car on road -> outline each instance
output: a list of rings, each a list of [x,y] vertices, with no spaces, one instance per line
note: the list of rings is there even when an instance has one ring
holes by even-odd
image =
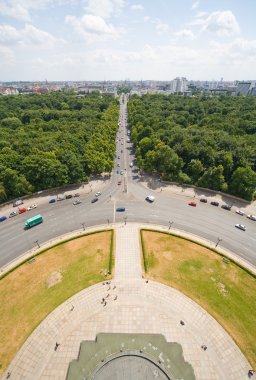
[[[192,201],[187,204],[194,207],[198,206],[197,205],[197,203],[193,201]]]
[[[120,180],[116,183],[119,185],[121,185],[122,181]]]
[[[117,163],[117,167],[120,167],[120,163]]]
[[[0,222],[2,222],[6,220],[8,218],[5,216],[1,216],[0,218]]]
[[[129,166],[132,167],[133,167],[133,162],[131,162]]]
[[[240,210],[236,210],[236,213],[243,216],[245,214],[244,211]]]
[[[66,199],[67,198],[59,196],[58,198],[57,196],[57,201],[62,201]]]
[[[80,194],[79,193],[75,193],[74,196],[75,197],[80,197]]]
[[[19,207],[18,213],[21,214],[27,211],[28,210],[24,207],[20,208]]]
[[[116,212],[124,212],[125,211],[125,207],[117,207],[116,210]]]
[[[212,201],[210,204],[217,207],[219,206],[219,202],[215,201]]]
[[[123,169],[122,171],[121,169],[120,174],[123,175],[124,173]]]
[[[155,197],[151,195],[147,195],[149,196],[146,196],[145,200],[151,203],[153,203],[155,201]]]
[[[246,227],[244,225],[240,224],[235,224],[235,227],[241,230],[246,231]]]
[[[18,215],[18,212],[16,211],[14,211],[10,213],[9,218],[10,218],[14,217]]]
[[[50,204],[57,202],[55,201],[57,200],[53,198],[52,197],[49,201]]]
[[[99,197],[102,193],[100,192],[96,192],[95,197]]]
[[[207,199],[205,198],[200,198],[200,202],[205,203],[207,203]]]
[[[92,199],[91,202],[92,203],[94,203],[98,201],[98,198],[96,197]]]
[[[65,194],[65,199],[70,199],[74,196],[71,194],[67,194],[66,196]]]
[[[120,155],[119,154],[117,158],[120,159]]]
[[[36,206],[38,205],[34,204],[30,206],[27,208],[27,211],[29,211],[38,207]]]
[[[15,202],[14,200],[13,207],[16,207],[22,205],[24,203],[23,200],[16,200]]]
[[[251,220],[256,221],[256,216],[254,215],[250,215],[252,214],[248,215],[247,214],[247,218]]]
[[[223,209],[230,211],[231,210],[231,206],[224,204],[220,207]]]
[[[76,199],[73,203],[73,205],[77,205],[82,203],[83,202],[79,199]]]

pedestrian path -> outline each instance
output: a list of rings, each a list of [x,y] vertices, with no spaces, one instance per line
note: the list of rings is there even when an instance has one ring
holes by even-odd
[[[116,238],[115,261],[115,279],[123,279],[142,278],[142,274],[140,253],[140,249],[139,232],[137,224],[125,224],[123,225],[118,225],[115,230]]]
[[[197,380],[246,380],[250,365],[234,342],[220,325],[204,310],[193,301],[176,290],[159,283],[145,280],[142,276],[140,253],[139,233],[140,225],[128,223],[124,225],[115,225],[116,241],[116,264],[114,279],[109,283],[99,283],[76,294],[53,311],[35,330],[27,340],[14,359],[9,368],[10,380],[65,380],[70,361],[77,359],[81,341],[86,340],[95,340],[97,333],[134,333],[163,334],[168,342],[176,342],[181,344],[185,361],[192,365]],[[206,346],[206,351],[201,347]]]

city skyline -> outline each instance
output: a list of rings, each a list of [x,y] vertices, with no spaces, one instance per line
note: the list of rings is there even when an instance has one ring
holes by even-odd
[[[219,80],[223,77],[225,81],[254,79],[256,62],[256,40],[254,24],[254,16],[256,9],[256,3],[252,0],[248,0],[245,7],[239,0],[216,1],[204,0],[199,1],[185,0],[179,2],[163,0],[156,1],[104,0],[2,0],[0,6],[0,81],[32,81],[99,80],[171,80],[176,77],[185,77],[192,80]]]

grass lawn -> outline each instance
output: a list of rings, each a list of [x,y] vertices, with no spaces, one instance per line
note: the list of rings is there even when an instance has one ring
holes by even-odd
[[[222,257],[214,252],[197,244],[178,237],[162,233],[147,231],[142,231],[142,235],[147,272],[145,277],[158,281],[177,289],[192,299],[199,304],[213,316],[226,330],[232,337],[249,361],[252,367],[256,368],[256,279],[238,266],[232,263],[225,263]]]
[[[101,281],[107,279],[104,275],[108,270],[109,266],[110,248],[112,231],[105,231],[75,239],[52,248],[37,256],[33,264],[25,263],[9,274],[0,280],[0,328],[1,334],[0,357],[0,372],[4,371],[26,339],[40,322],[53,310],[67,299],[81,290]]]

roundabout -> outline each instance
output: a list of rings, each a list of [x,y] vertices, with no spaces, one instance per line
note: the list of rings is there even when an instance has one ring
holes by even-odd
[[[110,281],[97,284],[81,291],[69,299],[50,313],[31,335],[14,358],[6,373],[10,373],[10,378],[31,380],[44,379],[63,380],[67,378],[69,365],[79,358],[80,347],[82,342],[87,341],[95,342],[97,335],[101,333],[122,334],[161,334],[167,342],[180,345],[184,362],[191,367],[197,380],[218,380],[222,379],[241,380],[246,378],[250,365],[234,342],[220,325],[202,308],[186,296],[174,289],[159,283],[145,280],[142,273],[139,235],[140,225],[131,223],[115,225],[115,265],[114,278]],[[153,344],[149,341],[156,349],[158,365],[162,365],[164,369],[169,363],[158,346]],[[94,367],[87,377],[76,377],[76,379],[91,379],[98,363]],[[191,379],[185,372],[172,379]],[[133,347],[127,344],[125,348],[130,351]],[[121,367],[125,373],[126,364],[122,363]],[[105,357],[99,360],[107,358],[111,352],[105,352]],[[148,370],[155,372],[155,368],[147,366]],[[145,344],[139,348],[145,352]],[[122,345],[122,339],[118,339],[118,344]]]

